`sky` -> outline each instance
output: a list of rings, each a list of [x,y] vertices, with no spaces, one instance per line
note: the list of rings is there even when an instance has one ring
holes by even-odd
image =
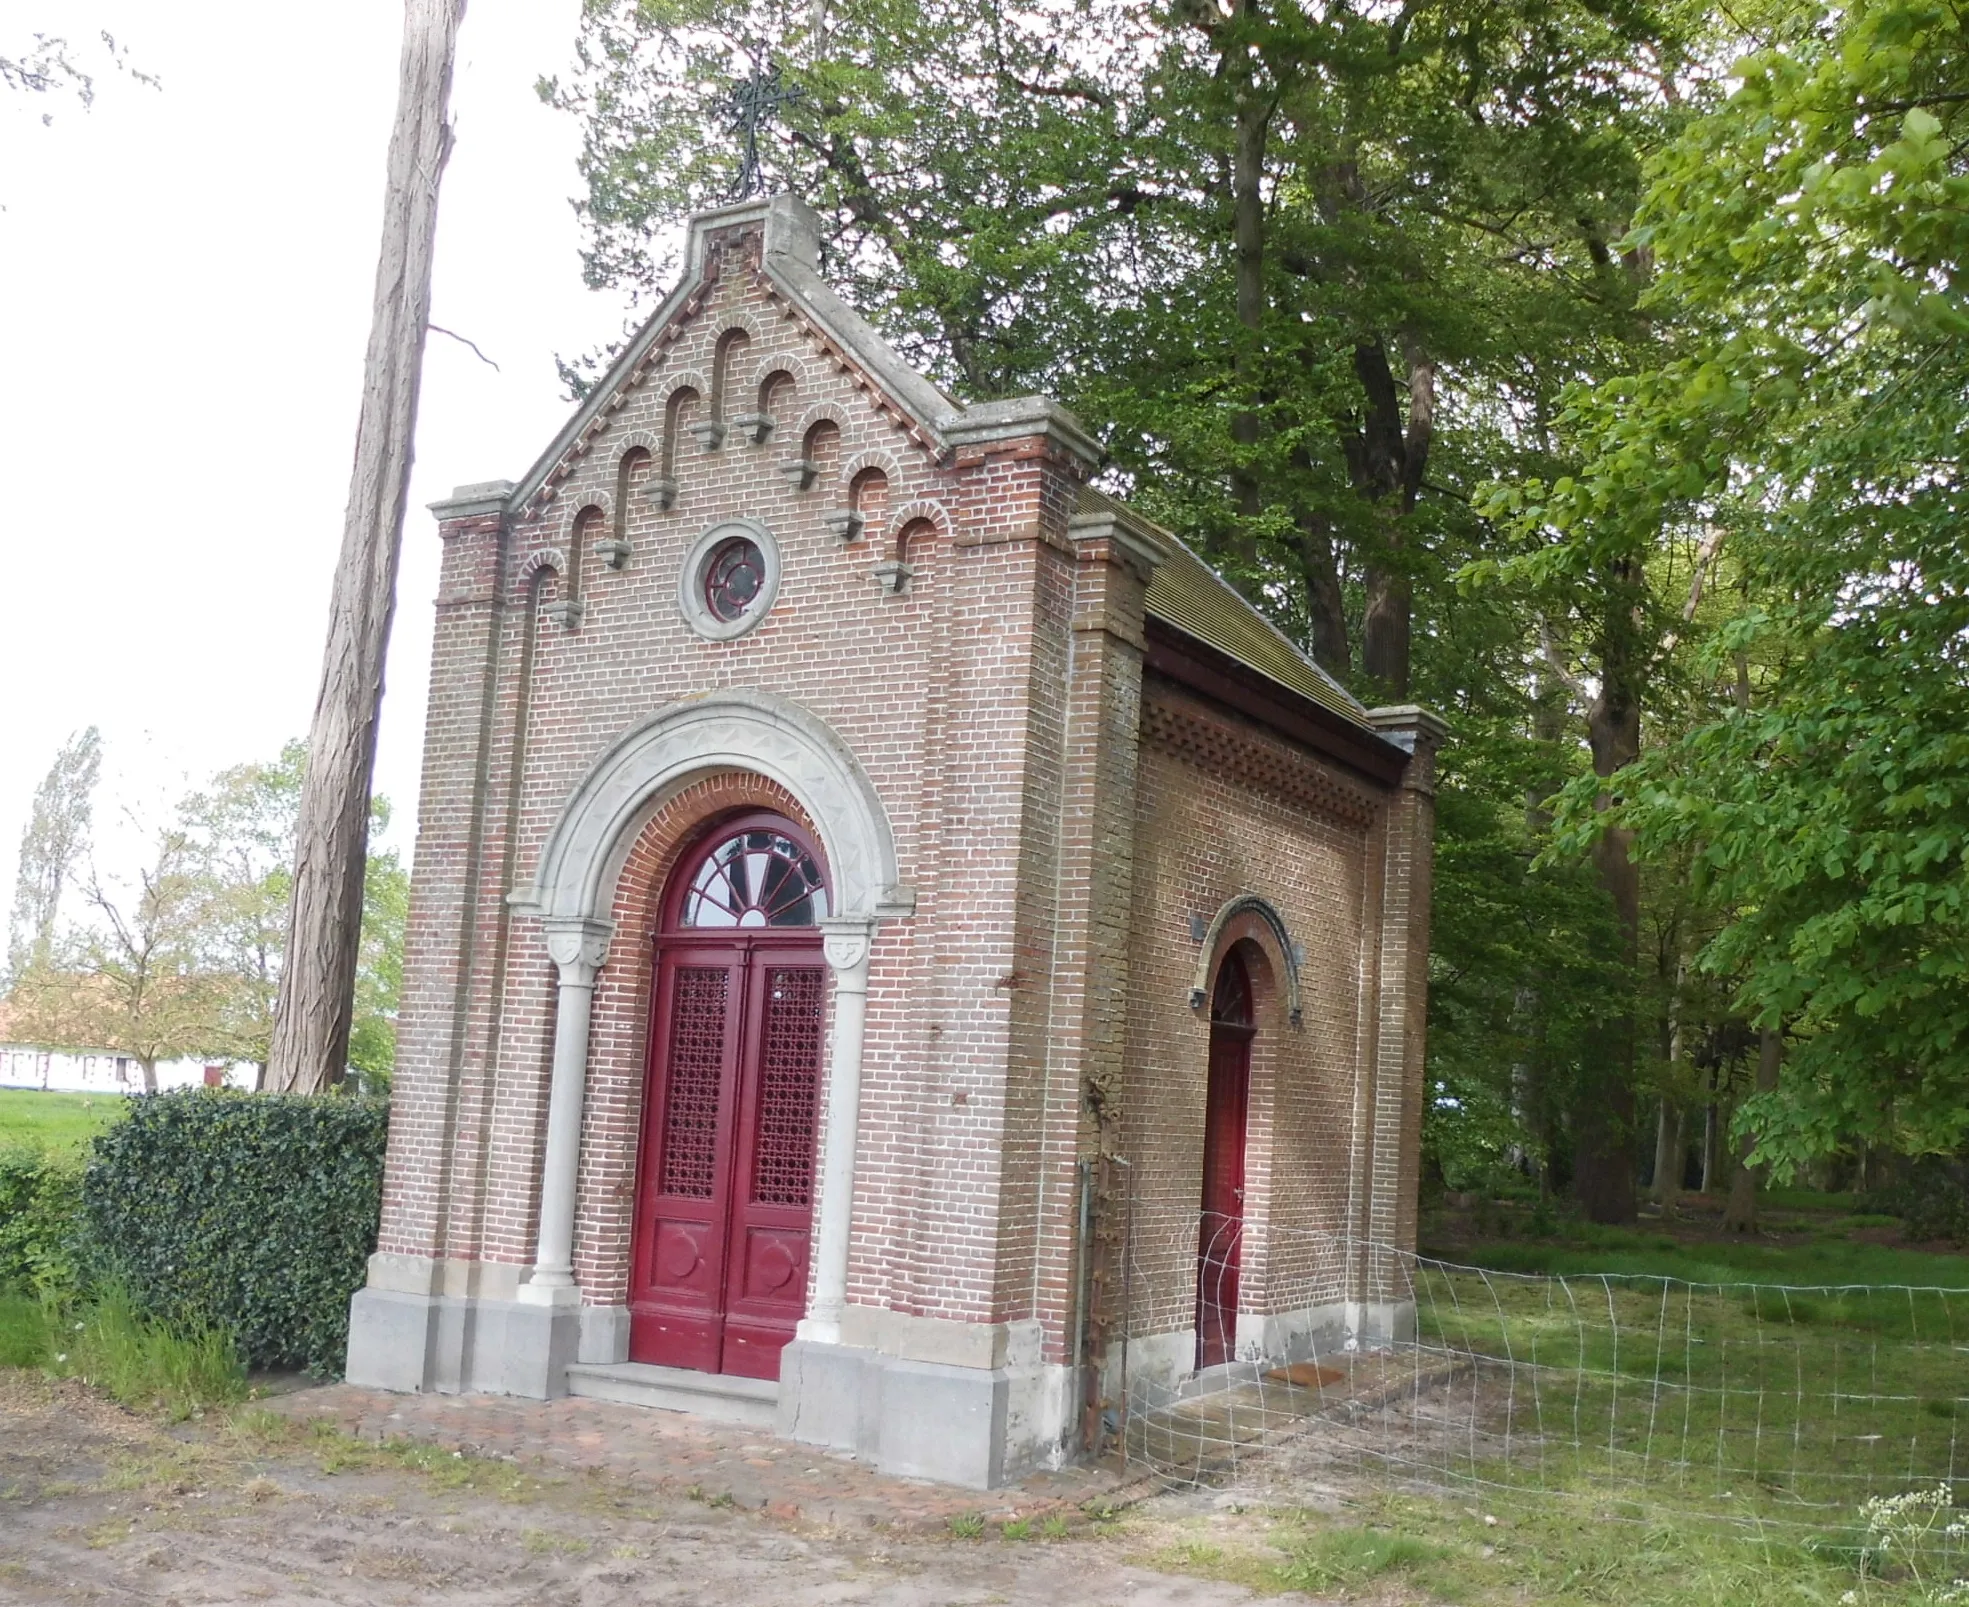
[[[69,734],[94,723],[106,742],[97,849],[112,862],[141,853],[138,826],[220,767],[272,756],[310,724],[346,495],[396,90],[401,0],[343,0],[329,8],[228,0],[23,0],[0,26],[0,54],[19,55],[34,32],[67,36],[98,81],[93,109],[65,96],[0,95],[0,548],[0,899],[11,899],[17,847],[37,783]],[[499,369],[439,334],[429,340],[375,785],[397,808],[388,842],[410,854],[440,543],[425,505],[462,483],[520,476],[570,413],[553,362],[620,336],[628,301],[581,284],[577,121],[538,102],[534,81],[570,65],[580,0],[472,0],[462,29],[452,105],[458,143],[442,184],[432,320],[473,340]],[[104,66],[103,28],[162,86],[154,91]]]

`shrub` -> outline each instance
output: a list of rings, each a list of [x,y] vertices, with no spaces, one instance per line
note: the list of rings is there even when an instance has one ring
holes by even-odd
[[[76,1284],[81,1197],[82,1165],[76,1159],[37,1148],[0,1149],[0,1290],[13,1290],[38,1297],[65,1292]]]
[[[1959,1244],[1969,1243],[1969,1167],[1955,1157],[1929,1155],[1902,1163],[1894,1180],[1865,1198],[1867,1209],[1900,1217],[1906,1237],[1914,1241],[1949,1240]]]
[[[97,1139],[83,1185],[83,1213],[96,1272],[122,1286],[138,1311],[189,1335],[214,1327],[232,1335],[246,1364],[339,1374],[346,1353],[349,1298],[361,1284],[378,1229],[387,1107],[374,1101],[337,1095],[293,1096],[194,1090],[135,1099],[129,1118]]]

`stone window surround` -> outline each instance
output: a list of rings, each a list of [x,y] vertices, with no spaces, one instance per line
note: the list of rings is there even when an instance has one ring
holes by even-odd
[[[755,628],[773,610],[783,569],[778,544],[763,524],[747,518],[728,518],[710,526],[696,540],[685,554],[679,573],[677,600],[680,612],[690,630],[710,641],[734,640]],[[759,548],[765,573],[757,596],[740,617],[726,622],[713,613],[704,594],[705,575],[712,556],[725,542],[737,538],[749,539]]]

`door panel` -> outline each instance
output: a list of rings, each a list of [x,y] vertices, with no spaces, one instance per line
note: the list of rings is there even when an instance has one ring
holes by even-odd
[[[1198,1264],[1198,1368],[1217,1365],[1234,1359],[1241,1262],[1246,1127],[1251,1029],[1214,1023],[1211,1029]]]
[[[812,937],[775,933],[714,946],[659,940],[649,1082],[631,1289],[631,1359],[665,1365],[777,1378],[780,1350],[804,1312],[827,975]]]
[[[634,1360],[705,1370],[717,1369],[723,1341],[722,1298],[731,1149],[729,1112],[737,1105],[745,953],[732,947],[695,946],[668,951],[657,964],[651,1047],[664,1075],[650,1079],[637,1212],[639,1229],[632,1269],[630,1354]]]
[[[814,965],[812,947],[760,946],[752,951],[737,1176],[733,1200],[727,1297],[728,1326],[723,1371],[770,1377],[778,1376],[778,1351],[789,1340],[804,1309],[827,975],[825,965]]]

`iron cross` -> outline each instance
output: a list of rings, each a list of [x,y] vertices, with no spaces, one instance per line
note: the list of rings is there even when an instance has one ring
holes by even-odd
[[[774,120],[781,109],[800,102],[805,95],[800,87],[783,85],[777,65],[769,68],[756,65],[748,78],[733,89],[728,99],[727,112],[730,127],[742,137],[744,155],[735,199],[745,199],[760,187],[760,175],[758,142],[760,130]]]

